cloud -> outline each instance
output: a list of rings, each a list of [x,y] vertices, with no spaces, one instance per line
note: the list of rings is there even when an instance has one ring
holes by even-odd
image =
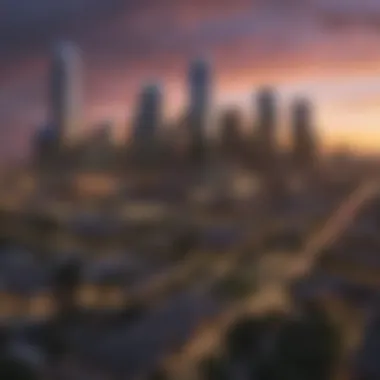
[[[95,26],[106,22],[117,13],[132,10],[136,7],[136,1],[112,0],[38,0],[29,1],[17,0],[2,0],[0,11],[0,65],[5,66],[15,60],[27,59],[30,55],[36,55],[47,49],[54,41],[63,37],[74,39],[84,31]]]
[[[82,47],[85,66],[87,110],[88,119],[101,116],[101,110],[120,108],[120,115],[127,112],[142,80],[153,77],[159,77],[178,93],[178,88],[184,85],[187,63],[193,56],[206,52],[211,56],[216,72],[217,84],[221,91],[233,87],[246,88],[264,81],[292,81],[305,76],[325,75],[329,73],[354,72],[376,67],[380,57],[377,52],[380,14],[380,0],[234,0],[78,0],[2,0],[0,8],[0,111],[6,116],[0,116],[1,125],[17,125],[18,131],[26,131],[40,118],[42,122],[45,114],[45,91],[50,47],[58,38],[72,39]],[[23,122],[19,116],[21,108],[25,115]],[[167,93],[168,98],[173,97],[173,93]]]
[[[315,4],[316,16],[323,27],[324,27],[331,31],[337,30],[356,29],[358,30],[363,29],[379,31],[380,27],[380,2],[377,0],[347,0],[343,2],[336,0],[328,1],[324,0],[320,0]]]

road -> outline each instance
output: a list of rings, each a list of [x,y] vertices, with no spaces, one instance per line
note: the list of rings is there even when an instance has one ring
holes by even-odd
[[[219,315],[226,306],[224,302],[216,299],[212,293],[213,286],[226,276],[236,271],[240,264],[240,258],[247,252],[243,249],[248,244],[253,244],[258,237],[263,236],[263,228],[255,228],[256,233],[249,236],[232,250],[219,255],[213,255],[208,258],[201,255],[195,260],[194,255],[192,261],[174,268],[164,276],[159,275],[147,284],[139,288],[135,293],[130,295],[131,301],[137,299],[151,305],[150,310],[140,319],[132,324],[126,325],[105,336],[100,336],[97,342],[93,341],[90,347],[86,345],[86,338],[78,339],[79,344],[83,342],[82,350],[86,352],[85,356],[95,363],[102,357],[106,367],[111,368],[128,377],[141,375],[146,371],[152,369],[170,352],[183,346],[204,321],[212,319]]]
[[[127,377],[138,376],[155,368],[168,352],[179,349],[187,341],[202,322],[214,318],[225,308],[225,304],[214,297],[211,291],[214,285],[222,278],[235,271],[238,263],[239,254],[233,255],[229,253],[219,259],[215,258],[215,264],[207,268],[208,270],[200,274],[197,281],[187,280],[191,285],[186,284],[182,287],[172,291],[164,296],[157,294],[160,300],[153,305],[150,311],[132,325],[126,325],[105,336],[100,334],[89,346],[85,337],[79,337],[76,344],[85,357],[93,363],[102,363],[101,371],[111,371]]]
[[[287,287],[290,282],[300,276],[306,275],[312,271],[315,263],[323,249],[333,243],[346,229],[354,219],[357,213],[365,203],[371,199],[379,190],[379,184],[370,182],[362,185],[348,197],[334,213],[321,230],[317,232],[309,238],[305,248],[300,252],[289,259],[288,265],[274,265],[273,258],[269,254],[262,257],[259,264],[259,271],[263,272],[260,277],[259,290],[256,294],[242,302],[233,303],[229,309],[225,311],[193,337],[182,350],[180,354],[174,354],[165,361],[164,365],[173,380],[180,378],[184,380],[193,380],[197,378],[195,371],[199,360],[211,353],[217,352],[222,346],[222,340],[231,323],[245,313],[261,313],[276,307],[285,308],[289,306],[288,302]],[[283,268],[275,275],[271,274],[272,268]]]
[[[312,236],[310,237],[306,246],[299,255],[299,259],[292,266],[294,269],[295,273],[290,272],[290,277],[295,278],[296,276],[307,275],[314,267],[315,262],[320,256],[322,250],[332,245],[344,233],[354,220],[358,212],[369,201],[380,191],[380,184],[372,181],[364,184],[351,194],[333,214],[331,218],[327,222],[321,231],[317,232]]]
[[[203,320],[213,316],[220,311],[221,305],[209,296],[206,291],[202,291],[196,285],[191,288],[174,293],[167,299],[131,325],[120,326],[107,333],[93,331],[89,334],[91,340],[84,336],[78,336],[75,345],[84,358],[95,365],[100,364],[99,370],[122,375],[126,378],[131,378],[143,372],[153,370],[165,354],[180,346],[189,339],[196,326]]]
[[[223,275],[227,273],[226,269],[220,269],[221,267],[233,270],[239,261],[246,245],[254,243],[256,239],[262,235],[266,227],[265,223],[251,223],[251,225],[246,227],[246,232],[250,232],[254,228],[254,234],[246,234],[245,238],[235,247],[231,250],[220,254],[211,253],[207,251],[195,251],[189,254],[189,258],[176,264],[169,265],[167,269],[151,275],[149,279],[136,285],[123,294],[117,291],[107,295],[107,305],[103,305],[115,308],[121,304],[124,306],[129,302],[133,305],[136,301],[145,305],[152,305],[160,303],[180,289],[188,286],[192,283],[192,279],[196,278],[201,273],[208,273],[210,281],[214,278],[215,281]],[[51,314],[53,305],[52,298],[45,294],[34,297],[29,297],[25,300],[20,299],[20,303],[29,305],[22,308],[18,307],[16,311],[12,306],[7,314],[4,310],[0,310],[0,316],[6,320],[12,318],[13,314],[20,314],[24,315],[28,309],[35,317],[42,318],[46,318]],[[102,297],[104,300],[104,295],[101,287],[91,286],[84,286],[80,296],[83,303],[89,307],[102,307]],[[214,276],[218,271],[221,271],[220,275]],[[12,303],[16,305],[16,300]]]
[[[246,233],[241,242],[229,250],[219,255],[214,253],[202,252],[191,254],[189,259],[171,268],[169,272],[159,274],[153,277],[150,281],[126,296],[133,301],[138,300],[143,303],[156,302],[163,299],[176,289],[191,283],[191,278],[205,272],[207,273],[209,284],[214,283],[224,276],[233,272],[246,252],[246,248],[253,246],[259,242],[267,232],[267,224],[263,222],[259,225],[250,226],[250,230],[254,229],[253,234]]]

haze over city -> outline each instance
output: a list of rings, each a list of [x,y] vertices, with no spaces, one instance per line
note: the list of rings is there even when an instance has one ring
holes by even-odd
[[[184,88],[187,63],[192,57],[208,53],[214,69],[214,107],[237,103],[247,114],[253,91],[260,85],[269,84],[276,87],[284,108],[292,96],[300,94],[313,100],[316,112],[316,123],[326,146],[348,145],[362,153],[376,153],[378,136],[380,82],[378,78],[380,54],[378,48],[380,40],[377,20],[380,16],[380,3],[376,1],[339,1],[333,2],[321,0],[297,1],[253,1],[241,0],[230,3],[209,0],[201,2],[180,0],[173,3],[165,1],[67,1],[63,2],[40,0],[27,3],[7,0],[3,2],[0,12],[1,35],[0,48],[0,69],[1,149],[3,158],[22,157],[27,150],[29,138],[33,132],[46,118],[46,74],[52,46],[58,39],[71,39],[82,49],[85,69],[85,128],[90,128],[94,122],[110,119],[116,121],[116,135],[122,135],[131,116],[141,82],[158,78],[164,85],[165,109],[169,117],[179,115],[186,101]]]
[[[27,0],[0,0],[0,380],[380,380],[380,155],[380,0]]]

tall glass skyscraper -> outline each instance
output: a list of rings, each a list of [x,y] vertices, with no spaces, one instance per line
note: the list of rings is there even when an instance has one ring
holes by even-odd
[[[264,88],[260,90],[257,99],[258,123],[258,141],[263,152],[268,160],[272,154],[273,155],[275,149],[276,135],[276,101],[274,91],[269,88]]]
[[[39,168],[44,169],[51,167],[52,164],[55,164],[55,162],[57,151],[57,141],[56,130],[50,125],[45,125],[40,128],[38,128],[35,134],[33,143],[34,153],[35,162]]]
[[[295,101],[292,108],[293,130],[293,164],[299,169],[310,170],[315,163],[316,155],[316,144],[312,122],[311,106],[307,100],[302,98]]]
[[[203,60],[196,60],[191,64],[189,74],[190,97],[189,122],[192,150],[193,148],[193,153],[197,153],[201,154],[204,148],[207,119],[210,105],[211,89],[211,77],[210,68],[207,62]]]
[[[238,109],[231,108],[226,110],[223,114],[220,122],[221,130],[221,150],[224,157],[228,159],[235,159],[242,154],[242,140],[241,131],[242,119]]]
[[[82,114],[82,63],[79,49],[74,45],[68,42],[61,42],[55,46],[52,59],[50,86],[50,114],[51,122],[56,130],[60,144],[70,143],[77,136],[80,131]]]
[[[161,124],[162,110],[162,90],[158,84],[149,84],[144,86],[141,92],[134,128],[134,140],[139,146],[153,143],[156,138],[157,132]]]

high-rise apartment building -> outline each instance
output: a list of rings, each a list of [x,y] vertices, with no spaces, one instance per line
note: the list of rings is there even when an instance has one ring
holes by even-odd
[[[57,136],[59,141],[59,145],[68,144],[75,140],[80,131],[82,120],[82,68],[80,52],[76,46],[68,42],[62,42],[55,46],[52,59],[49,96],[50,106],[50,121],[57,132]]]
[[[211,75],[210,68],[207,62],[203,60],[196,60],[190,65],[189,76],[190,98],[188,124],[189,122],[190,134],[190,142],[191,152],[194,158],[200,158],[203,156],[206,142],[206,130],[209,113],[211,94]]]

